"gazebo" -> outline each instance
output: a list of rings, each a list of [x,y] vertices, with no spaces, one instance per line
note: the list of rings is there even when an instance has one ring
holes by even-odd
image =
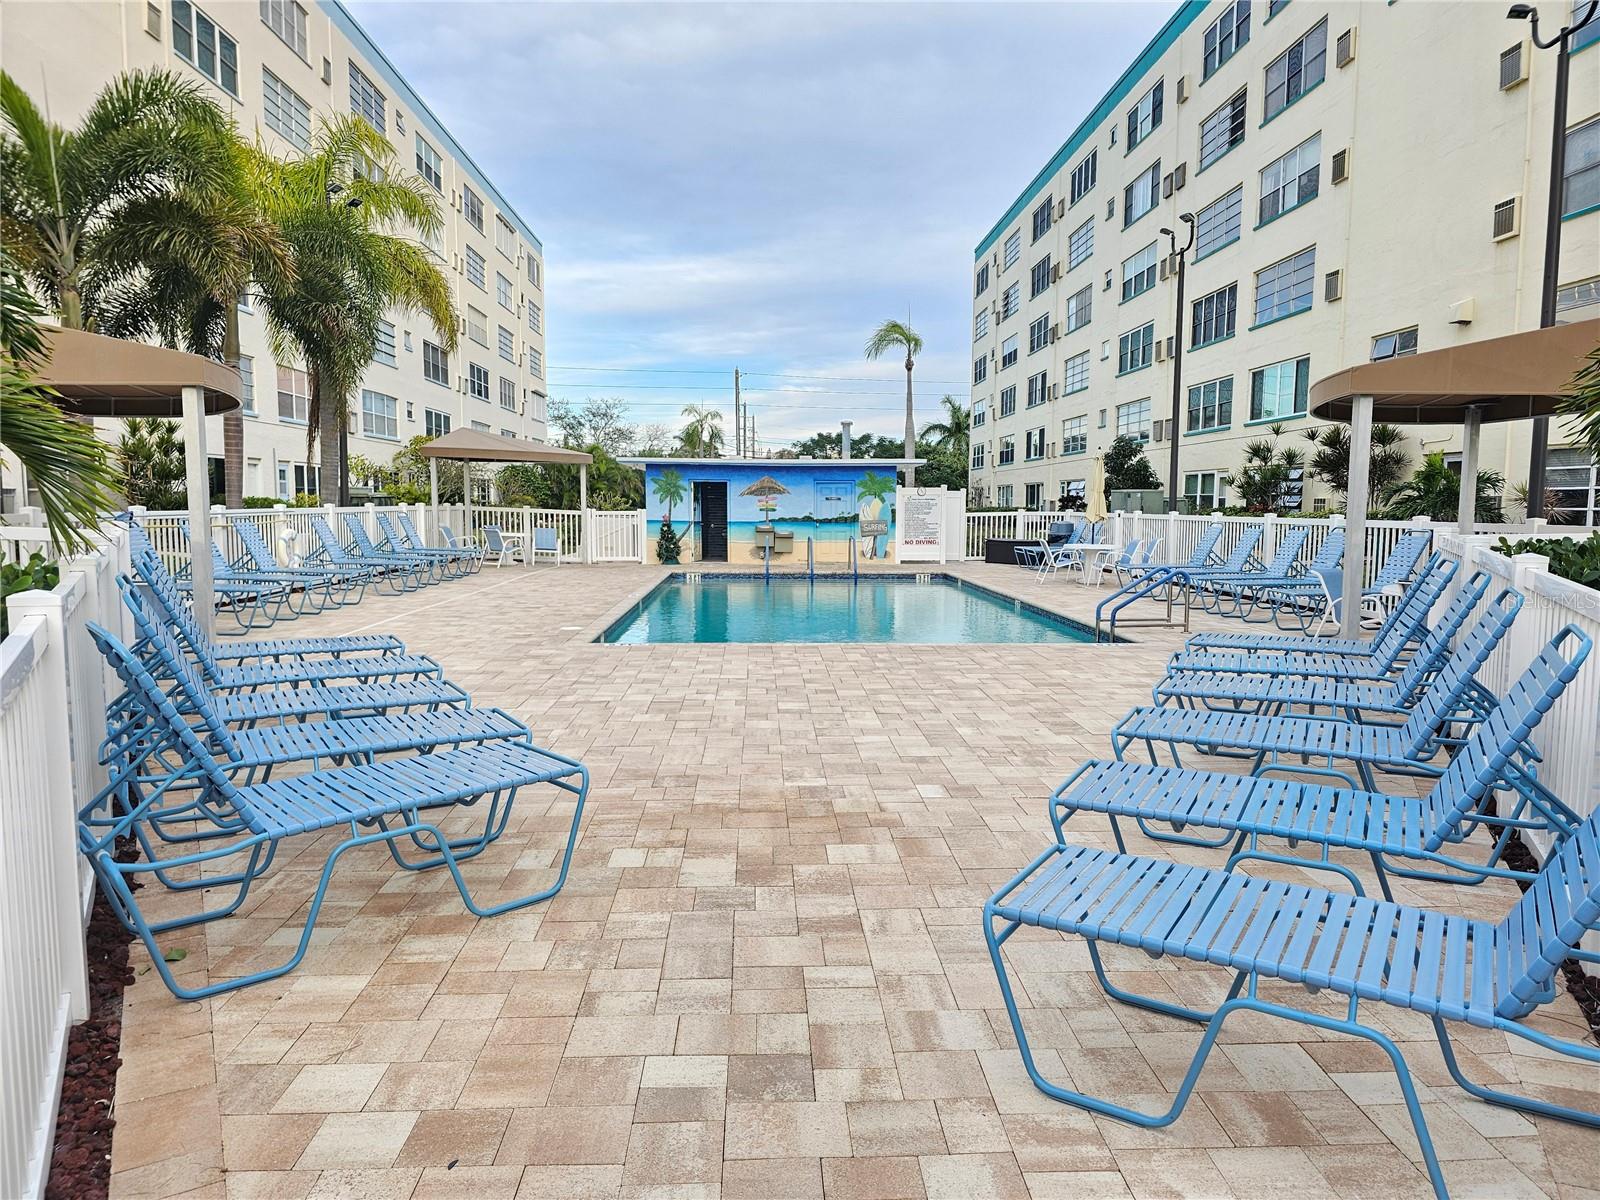
[[[238,371],[214,360],[162,347],[46,325],[41,331],[49,347],[49,361],[35,377],[56,392],[66,410],[84,417],[121,418],[144,417],[180,418],[183,423],[191,565],[195,615],[205,632],[211,633],[214,603],[205,417],[239,408],[242,385]]]
[[[574,465],[579,467],[580,495],[580,511],[587,511],[587,467],[594,461],[589,453],[539,443],[527,442],[479,430],[457,429],[434,439],[421,447],[421,454],[429,459],[430,501],[436,526],[439,501],[437,459],[460,460],[464,466],[465,536],[472,538],[472,510],[471,489],[465,468],[474,462],[520,463]]]
[[[1600,318],[1473,342],[1439,350],[1346,368],[1314,383],[1310,390],[1310,411],[1318,417],[1351,423],[1347,497],[1366,497],[1368,490],[1372,424],[1377,420],[1398,424],[1461,424],[1464,437],[1457,527],[1469,534],[1473,527],[1477,491],[1479,430],[1482,424],[1554,415],[1571,379],[1600,344]],[[1343,574],[1342,623],[1345,636],[1358,636],[1360,595],[1363,586],[1366,504],[1347,504],[1347,554],[1356,555]]]

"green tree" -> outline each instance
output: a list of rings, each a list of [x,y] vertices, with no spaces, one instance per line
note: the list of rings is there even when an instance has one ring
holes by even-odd
[[[124,422],[116,452],[122,475],[121,487],[127,502],[157,511],[185,510],[188,502],[184,448],[176,421],[150,417],[130,419]]]
[[[793,442],[788,457],[810,457],[826,459],[839,459],[842,454],[842,436],[840,430],[818,432]],[[851,458],[868,459],[897,459],[903,456],[903,446],[898,440],[868,433],[857,433],[852,435]]]
[[[909,459],[916,457],[916,440],[914,418],[913,371],[915,356],[921,353],[924,345],[922,337],[906,323],[890,320],[882,323],[867,340],[864,353],[867,359],[874,360],[889,352],[904,352],[904,366],[906,373],[906,393],[904,439],[904,458]],[[915,469],[908,465],[904,470],[907,486],[913,485]]]
[[[947,394],[941,400],[943,415],[940,420],[926,424],[921,433],[922,439],[962,460],[967,459],[970,453],[970,412],[967,406]]]
[[[1106,451],[1103,464],[1105,472],[1107,498],[1113,490],[1144,490],[1160,488],[1161,484],[1145,454],[1142,443],[1130,435],[1123,434],[1115,438]]]
[[[572,449],[598,443],[613,455],[625,454],[634,443],[637,433],[633,425],[626,420],[627,404],[621,397],[589,397],[577,406],[564,399],[552,399],[547,409],[547,424],[561,432],[563,445]]]
[[[1410,479],[1393,487],[1387,495],[1385,516],[1392,519],[1408,519],[1423,515],[1434,521],[1451,521],[1457,519],[1461,478],[1447,463],[1442,452],[1425,455],[1423,463]],[[1476,480],[1475,520],[1494,524],[1503,520],[1502,501],[1504,478],[1499,472],[1481,469]]]
[[[658,561],[667,564],[676,564],[681,560],[681,540],[673,525],[672,517],[674,504],[683,502],[687,496],[687,488],[679,472],[673,469],[665,469],[656,477],[654,485],[655,498],[667,506],[658,537],[657,548]]]
[[[681,445],[688,454],[700,457],[719,457],[723,441],[721,426],[722,415],[719,409],[691,404],[682,408],[682,415],[688,419],[680,435]]]
[[[1225,477],[1240,505],[1252,513],[1276,512],[1282,507],[1285,492],[1293,478],[1292,472],[1302,467],[1304,456],[1296,448],[1279,446],[1283,431],[1280,425],[1269,426],[1272,437],[1247,442],[1240,468]]]
[[[1586,445],[1592,459],[1600,460],[1600,346],[1587,355],[1586,363],[1574,376],[1568,385],[1560,406],[1562,413],[1572,418],[1577,437]]]
[[[463,462],[445,458],[430,460],[421,453],[421,448],[434,439],[418,434],[393,455],[388,466],[392,487],[405,489],[407,495],[416,495],[419,502],[431,495],[430,461],[436,461],[440,503],[461,503],[464,496],[464,477]],[[356,463],[352,460],[352,472]]]
[[[1369,464],[1368,506],[1404,479],[1410,465],[1403,430],[1392,425],[1380,423],[1373,426]],[[1349,426],[1342,424],[1331,424],[1302,434],[1314,447],[1307,468],[1312,475],[1333,487],[1344,498],[1348,490],[1350,447]]]

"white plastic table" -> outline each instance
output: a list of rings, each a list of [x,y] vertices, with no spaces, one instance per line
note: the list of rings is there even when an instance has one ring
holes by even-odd
[[[1105,551],[1120,551],[1122,547],[1114,543],[1073,543],[1071,549],[1083,551],[1082,580],[1084,586],[1088,587],[1090,582],[1089,573],[1091,558]],[[1103,574],[1104,569],[1102,565],[1099,574]]]

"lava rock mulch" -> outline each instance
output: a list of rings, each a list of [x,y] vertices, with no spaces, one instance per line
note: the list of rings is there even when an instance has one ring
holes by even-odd
[[[86,935],[90,1011],[88,1019],[71,1029],[49,1175],[45,1194],[48,1200],[94,1200],[108,1195],[112,1145],[114,1089],[119,1066],[123,992],[135,979],[128,963],[132,934],[124,928],[98,889]],[[134,861],[139,855],[131,838],[116,852],[117,861]]]

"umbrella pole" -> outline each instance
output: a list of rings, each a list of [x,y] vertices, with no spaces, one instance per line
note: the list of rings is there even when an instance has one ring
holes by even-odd
[[[193,612],[195,619],[207,638],[214,636],[214,595],[208,462],[205,417],[205,393],[202,387],[184,386],[182,395]]]

